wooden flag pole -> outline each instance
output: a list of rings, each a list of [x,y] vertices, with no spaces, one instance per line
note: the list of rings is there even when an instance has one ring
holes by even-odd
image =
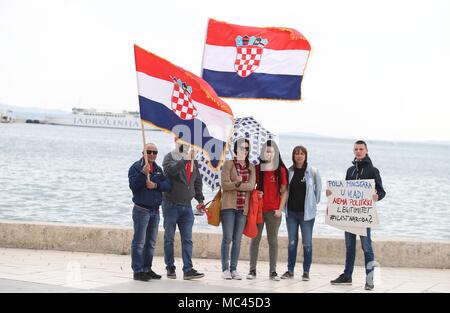
[[[145,165],[148,165],[148,157],[146,149],[146,142],[145,137],[144,124],[142,119],[141,116],[140,110],[139,109],[139,114],[141,125],[142,136],[143,142],[143,150]],[[139,85],[138,72],[136,71],[137,86],[138,96],[139,94],[139,89],[140,91]],[[136,44],[134,44],[134,47],[135,63],[137,69],[136,54],[136,48],[137,48]],[[148,173],[147,177],[147,181],[150,181],[150,176]]]
[[[194,146],[191,146],[191,150],[192,148],[191,155],[192,156],[192,151],[193,151],[194,152],[194,156],[193,157],[191,157],[191,164],[190,169],[191,173],[193,173],[194,161],[195,154],[195,150]]]
[[[145,165],[148,165],[148,157],[146,149],[146,142],[145,137],[144,124],[141,118],[141,127],[143,143],[143,147],[144,157]],[[147,181],[150,181],[149,177],[149,173],[147,176]]]

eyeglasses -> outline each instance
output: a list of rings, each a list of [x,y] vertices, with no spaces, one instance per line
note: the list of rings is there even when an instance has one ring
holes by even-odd
[[[239,148],[241,151],[245,151],[244,150],[248,152],[250,148],[249,147],[239,146]]]
[[[146,151],[148,155],[151,154],[157,155],[158,153],[158,151],[152,150],[146,150]]]

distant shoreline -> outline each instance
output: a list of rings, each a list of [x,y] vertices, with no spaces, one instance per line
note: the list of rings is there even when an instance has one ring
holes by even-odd
[[[309,133],[293,132],[281,132],[275,136],[278,137],[304,138],[313,139],[325,139],[353,143],[357,138],[338,137],[328,136]],[[420,144],[429,145],[446,146],[450,146],[450,141],[421,141],[399,140],[370,139],[365,140],[369,143],[382,143],[389,144],[394,146],[400,144]],[[56,126],[64,126],[81,128],[112,129],[137,130],[141,129],[127,128],[106,127],[88,126],[66,125],[48,123],[44,121],[37,123],[28,123],[31,124],[47,125]],[[7,123],[10,125],[15,123],[22,124],[26,124],[24,117],[19,119],[14,119],[13,123]],[[154,128],[150,128],[147,126],[144,131],[161,131],[160,129]]]

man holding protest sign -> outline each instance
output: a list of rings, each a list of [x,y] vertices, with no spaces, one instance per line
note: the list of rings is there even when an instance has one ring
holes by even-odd
[[[383,188],[379,170],[373,166],[372,162],[368,155],[368,151],[366,142],[359,140],[354,143],[354,152],[355,158],[352,163],[354,164],[347,171],[346,180],[364,180],[373,179],[375,182],[375,192],[372,197],[374,201],[378,201],[384,198],[386,193]],[[336,279],[331,281],[331,284],[336,285],[348,285],[352,284],[352,275],[355,261],[356,251],[356,234],[346,231],[345,234],[346,254],[345,271]],[[360,235],[361,243],[364,254],[366,271],[366,279],[365,290],[372,290],[374,287],[373,278],[374,256],[371,239],[370,228],[367,228],[367,236]],[[326,192],[327,197],[329,197],[333,194],[329,188]]]

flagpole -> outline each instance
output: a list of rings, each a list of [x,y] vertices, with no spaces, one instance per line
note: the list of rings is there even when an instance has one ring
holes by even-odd
[[[148,157],[146,147],[145,133],[144,128],[144,124],[142,120],[143,119],[139,119],[141,120],[141,127],[143,143],[143,147],[144,157],[145,165],[148,165]],[[149,174],[147,174],[147,181],[149,181]]]
[[[190,169],[191,173],[193,173],[194,161],[195,153],[195,149],[193,145],[192,144],[191,149],[192,149],[191,154],[191,164]],[[192,150],[194,153],[194,156],[192,156]]]
[[[148,157],[146,149],[146,144],[145,135],[144,124],[141,116],[140,109],[139,107],[139,115],[141,124],[141,128],[143,143],[143,153],[145,164],[146,165],[148,165]],[[138,91],[138,96],[139,94],[139,83],[138,74],[136,71],[136,76]],[[136,65],[136,44],[134,44],[135,63]],[[148,173],[147,176],[147,181],[150,181],[150,178]]]

